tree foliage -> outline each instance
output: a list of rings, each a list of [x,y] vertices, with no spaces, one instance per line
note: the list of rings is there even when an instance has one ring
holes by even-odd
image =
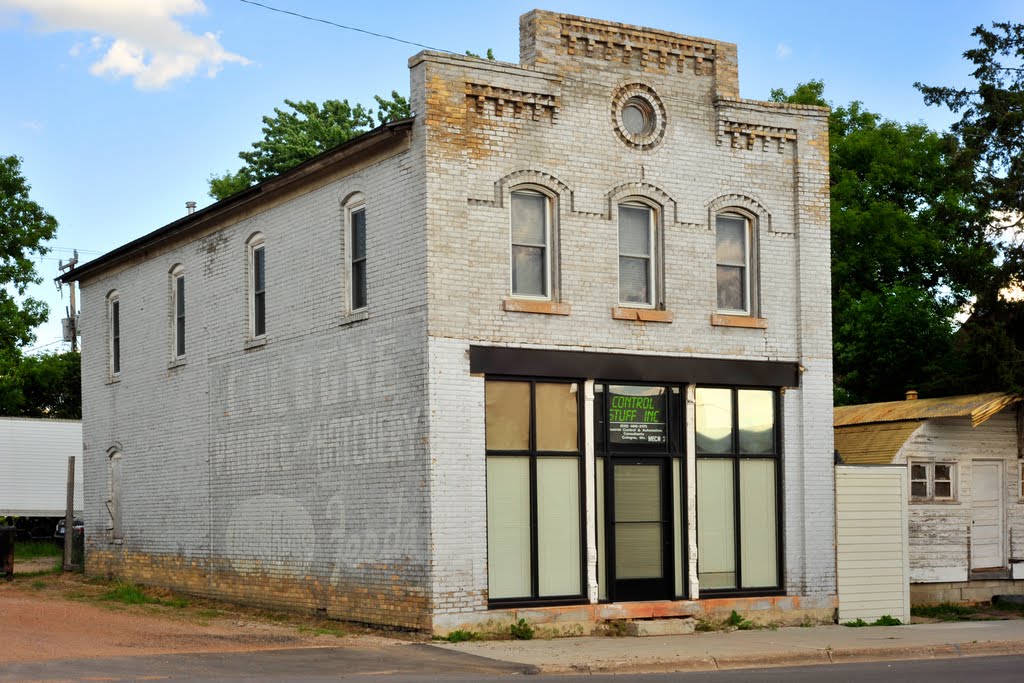
[[[375,121],[379,124],[408,117],[410,113],[409,104],[406,98],[393,91],[389,100],[376,95],[377,110],[358,104],[352,105],[346,100],[327,100],[322,105],[314,102],[285,100],[286,109],[275,108],[273,116],[263,116],[263,139],[251,144],[252,150],[239,152],[239,156],[245,163],[238,171],[210,176],[209,181],[209,196],[219,200],[245,189],[253,184],[278,175],[319,154],[335,147],[369,130]]]
[[[25,356],[10,364],[4,365],[7,369],[0,377],[0,415],[14,416],[77,419],[81,419],[81,383],[80,356],[78,352],[69,351],[62,353],[53,353]]]
[[[997,268],[975,287],[975,301],[972,314],[959,331],[956,342],[963,382],[974,390],[1024,390],[1024,303],[1006,296],[1007,289],[1019,288],[1024,281],[1024,25],[998,21],[989,27],[977,26],[972,33],[979,45],[962,55],[973,67],[974,86],[963,88],[915,84],[929,105],[945,106],[961,117],[950,127],[960,144],[963,163],[971,165],[980,186],[980,204],[988,219],[989,238],[998,248]]]
[[[991,274],[995,252],[984,231],[988,220],[979,201],[979,191],[971,165],[965,163],[958,141],[919,124],[899,124],[868,111],[857,101],[833,108],[829,118],[834,360],[838,402],[864,402],[900,399],[908,387],[928,392],[946,392],[957,380],[949,370],[954,364],[954,315]],[[825,106],[823,82],[814,81],[797,86],[792,93],[773,89],[773,100]]]
[[[55,235],[58,222],[30,197],[30,186],[21,173],[21,159],[15,156],[0,157],[0,359],[17,357],[17,349],[34,341],[33,328],[46,320],[48,312],[44,302],[25,296],[27,286],[42,282],[35,270],[33,256],[47,253],[48,249],[43,243]]]

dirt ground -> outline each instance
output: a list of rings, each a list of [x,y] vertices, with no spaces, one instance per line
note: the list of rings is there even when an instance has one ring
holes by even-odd
[[[0,664],[75,658],[93,658],[180,653],[231,652],[291,648],[337,647],[388,648],[408,642],[409,638],[403,640],[325,620],[257,611],[210,601],[189,599],[186,606],[165,592],[145,591],[151,596],[169,604],[128,604],[103,598],[115,584],[76,573],[53,573],[54,559],[17,562],[14,581],[0,580]]]

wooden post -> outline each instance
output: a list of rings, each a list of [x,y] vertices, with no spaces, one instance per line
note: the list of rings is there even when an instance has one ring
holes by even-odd
[[[63,559],[63,569],[66,571],[73,569],[72,561],[72,557],[74,522],[74,493],[75,471],[75,456],[68,456],[68,465],[65,528]]]

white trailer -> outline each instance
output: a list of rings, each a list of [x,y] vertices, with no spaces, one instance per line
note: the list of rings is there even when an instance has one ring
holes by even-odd
[[[80,420],[68,420],[0,417],[0,517],[17,517],[21,522],[27,518],[40,521],[31,524],[31,533],[39,536],[48,525],[48,534],[52,534],[56,518],[64,517],[66,508],[67,472],[68,456],[75,456],[75,478],[74,509],[76,517],[81,518],[84,498],[82,483],[82,424]]]

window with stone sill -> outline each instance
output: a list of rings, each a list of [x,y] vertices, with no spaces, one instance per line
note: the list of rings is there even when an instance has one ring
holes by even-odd
[[[618,257],[619,305],[626,307],[654,307],[656,303],[657,276],[656,231],[657,214],[653,207],[639,202],[626,202],[618,206]]]
[[[951,502],[956,500],[956,488],[955,484],[956,464],[949,462],[910,462],[910,500],[917,502]]]
[[[265,242],[263,236],[258,233],[249,238],[247,245],[248,249],[248,263],[249,321],[249,339],[259,339],[265,336],[266,332],[266,271]]]
[[[108,330],[109,347],[108,352],[109,364],[108,369],[110,377],[114,380],[119,379],[121,368],[121,344],[120,305],[118,292],[115,290],[107,296]]]
[[[756,281],[755,272],[753,219],[738,213],[727,212],[716,215],[716,270],[717,312],[723,314],[756,316]]]
[[[513,297],[546,300],[554,299],[553,236],[553,199],[548,195],[534,189],[519,189],[511,192],[510,199],[511,207],[510,224],[511,292]]]

